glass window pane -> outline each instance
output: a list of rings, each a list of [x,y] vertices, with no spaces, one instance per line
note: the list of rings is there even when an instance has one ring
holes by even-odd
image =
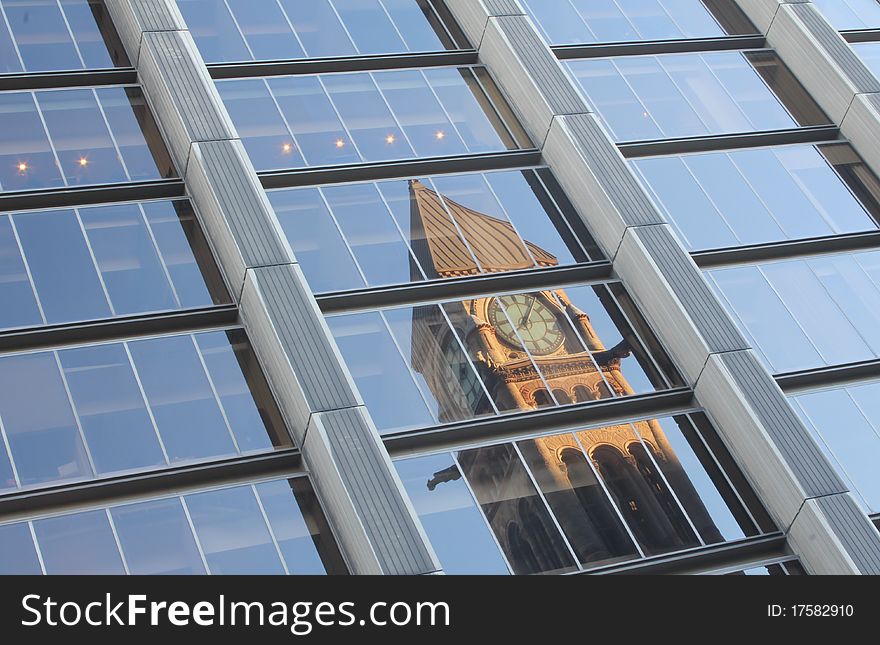
[[[215,304],[228,303],[230,299],[207,242],[189,203],[183,200],[149,202],[141,204],[151,234],[161,254],[161,259],[173,285],[177,300],[182,308],[206,307]]]
[[[439,51],[445,48],[428,18],[431,12],[430,5],[426,2],[420,2],[416,0],[380,0],[401,36],[404,40],[408,50],[412,52],[425,51]]]
[[[381,433],[433,425],[435,421],[428,409],[414,381],[409,365],[405,362],[386,327],[380,313],[367,313],[327,317],[327,321],[341,352],[361,394],[370,410],[373,420]]]
[[[707,275],[721,294],[736,318],[745,334],[750,337],[753,346],[762,356],[772,370],[778,373],[803,369],[823,362],[815,347],[798,324],[760,270],[755,267],[736,267],[708,271]]]
[[[864,43],[852,43],[851,45],[860,58],[876,76],[880,77],[880,43],[874,42],[868,42]]]
[[[254,60],[231,15],[224,0],[178,0],[178,6],[205,62],[210,63],[245,61]]]
[[[8,20],[27,70],[31,72],[48,71],[60,69],[82,69],[83,64],[66,24],[59,3],[36,0],[3,0],[3,10]]]
[[[880,27],[880,7],[875,0],[814,0],[814,2],[835,28],[842,30],[865,29]]]
[[[188,460],[236,454],[235,448],[225,421],[212,390],[191,336],[177,336],[128,342],[128,345],[170,461]]]
[[[622,561],[638,557],[638,551],[586,458],[572,435],[561,435],[520,442],[518,445],[525,461],[546,499],[549,506],[582,564],[592,566]]]
[[[248,80],[220,81],[216,84],[221,97],[235,124],[238,132],[253,164],[260,170],[301,167],[304,163],[297,144],[290,133],[271,94],[262,79]]]
[[[692,523],[707,544],[744,538],[745,534],[706,468],[695,451],[694,445],[699,446],[699,441],[689,421],[685,419],[667,417],[659,419],[635,423],[634,427],[643,441],[643,448],[649,448],[654,452],[655,460]]]
[[[64,181],[39,116],[33,94],[26,92],[1,92],[0,97],[0,132],[4,133],[0,141],[0,187],[5,191],[34,189],[64,186]]]
[[[84,478],[93,476],[60,373],[53,353],[35,353],[3,357],[0,361],[0,415],[22,486]]]
[[[129,570],[132,575],[198,575],[206,572],[179,498],[175,498],[132,504],[111,509],[111,514]]]
[[[406,137],[418,156],[431,157],[464,153],[468,151],[461,138],[452,126],[435,94],[420,71],[416,70],[394,72],[384,72],[375,75],[376,83],[405,131]],[[388,145],[396,145],[396,141]]]
[[[336,220],[366,278],[369,285],[395,284],[421,280],[421,275],[404,240],[374,184],[356,184],[341,186],[328,186],[321,189]]]
[[[290,446],[289,436],[279,420],[269,411],[262,412],[255,400],[246,376],[246,371],[260,370],[241,329],[227,332],[209,332],[197,334],[195,338],[214,387],[221,402],[227,420],[235,436],[239,453],[276,448]]]
[[[304,53],[292,31],[280,7],[276,2],[245,0],[226,0],[255,60],[290,59],[303,57]]]
[[[289,573],[293,575],[323,575],[326,571],[316,547],[316,541],[326,538],[319,534],[313,522],[307,522],[299,505],[294,488],[296,480],[279,480],[255,485],[256,489],[271,528],[288,568]]]
[[[332,0],[335,7],[359,51],[361,55],[378,54],[391,51],[406,51],[406,47],[393,23],[379,0]]]
[[[166,461],[123,344],[110,344],[59,351],[59,356],[75,407],[98,474],[164,465]]]
[[[5,491],[9,489],[15,489],[17,484],[8,454],[4,438],[0,435],[0,460],[0,491]]]
[[[310,288],[316,293],[362,288],[366,285],[351,255],[342,235],[330,215],[318,188],[269,191],[268,196],[283,231],[308,281]]]
[[[56,211],[16,214],[13,219],[47,322],[54,323],[96,319],[109,317],[112,313],[85,239],[75,210]]]
[[[103,115],[92,90],[67,90],[60,92],[49,91],[37,93],[37,100],[64,174],[70,185],[125,182],[128,178],[118,155]]]
[[[105,510],[97,510],[34,521],[33,524],[47,574],[52,575],[121,575],[125,573],[121,558]]]
[[[220,575],[254,575],[283,574],[284,570],[251,486],[233,488],[188,495],[184,499],[211,572]]]
[[[495,541],[459,470],[450,455],[439,455],[399,461],[395,463],[399,475],[445,572],[452,575],[464,574],[501,575],[509,573],[507,566]]]
[[[512,141],[505,143],[506,134],[502,134],[503,127],[497,120],[488,98],[479,87],[473,73],[467,69],[442,68],[424,69],[423,74],[438,97],[445,111],[449,115],[458,134],[462,138],[470,153],[489,152],[517,148]],[[446,138],[453,133],[442,130],[435,136],[438,150],[445,150]]]
[[[316,166],[356,162],[360,160],[357,149],[349,139],[318,77],[316,76],[270,78],[268,85],[295,137],[307,165]],[[334,78],[337,83],[341,79],[369,78],[365,75],[342,75]],[[364,104],[365,113],[353,116],[365,120],[372,109],[372,105]],[[340,104],[339,97],[333,96],[336,107],[344,114],[345,104]],[[355,131],[355,123],[351,123],[352,135],[357,143],[361,143]],[[333,82],[327,82],[332,95]]]
[[[40,575],[42,572],[28,524],[23,522],[15,524],[0,526],[0,575]]]
[[[0,73],[18,73],[23,71],[21,60],[9,31],[4,20],[0,20]],[[2,6],[0,6],[0,15],[2,15]]]
[[[464,451],[458,454],[458,462],[495,534],[515,574],[556,573],[574,570],[576,566],[570,551],[511,444]]]
[[[350,133],[360,159],[366,161],[408,158],[414,156],[412,149],[397,124],[383,96],[377,88],[372,75],[366,73],[326,75],[321,80],[335,107]],[[348,146],[347,136],[342,133],[333,136]],[[326,146],[335,139],[322,141],[322,146]]]
[[[42,319],[12,225],[10,216],[0,216],[0,300],[4,305],[0,310],[0,328],[9,328],[42,324]]]
[[[158,129],[148,109],[145,98],[139,89],[128,87],[112,87],[95,89],[102,110],[125,166],[128,178],[132,181],[142,181],[175,176],[171,162],[165,149]],[[91,167],[91,157],[86,155],[89,161]]]
[[[305,2],[298,0],[281,0],[281,4],[294,27],[309,57],[347,56],[356,54],[357,52],[339,17],[330,0],[312,0]]]
[[[80,209],[80,216],[105,286],[117,315],[180,308],[143,216],[137,204],[127,204]]]
[[[127,64],[124,53],[118,43],[118,37],[115,32],[108,12],[104,4],[98,0],[60,0],[61,6],[83,61],[85,67],[91,69],[110,68]],[[111,41],[105,43],[105,33]],[[114,50],[112,58],[108,46]]]
[[[872,403],[880,392],[880,388],[875,384],[871,384],[807,393],[793,397],[807,425],[825,451],[836,463],[840,472],[852,485],[855,493],[870,514],[880,511],[880,478],[877,474],[877,464],[880,457],[880,437],[877,424],[880,418],[871,413],[877,413],[877,405]]]

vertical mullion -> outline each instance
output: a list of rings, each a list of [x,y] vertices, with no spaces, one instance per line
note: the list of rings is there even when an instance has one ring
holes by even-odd
[[[14,462],[10,444],[6,433],[4,424],[2,419],[2,415],[0,415],[0,433],[10,466],[13,472],[13,475],[16,487],[20,489],[22,485],[15,462]]]
[[[52,137],[50,133],[40,104],[37,98],[38,91],[29,92],[37,113],[46,136],[46,140],[54,157],[60,176],[65,187],[69,187],[69,183],[64,169],[61,163]]]
[[[194,525],[190,512],[186,503],[185,495],[181,495],[176,497],[181,505],[188,525],[191,531],[196,547],[205,570],[205,575],[213,575],[210,568],[199,537]]]
[[[149,221],[140,201],[137,206],[150,238],[158,257],[164,274],[167,280],[178,308],[183,308],[182,302],[179,296],[178,292],[171,275],[163,253],[155,236],[152,226]]]
[[[99,111],[108,133],[108,135],[113,145],[120,163],[126,176],[129,181],[134,181],[128,169],[120,148],[109,122],[103,105],[96,89],[93,88],[92,91]]]
[[[445,212],[449,218],[459,237],[462,241],[474,261],[476,267],[480,274],[485,274],[486,272],[482,265],[474,250],[447,204],[445,199],[436,185],[433,177],[426,178],[428,182],[440,201]]]
[[[40,545],[38,541],[32,521],[28,520],[27,523],[34,547],[40,568],[43,575],[47,575],[45,564]]]
[[[366,288],[372,285],[367,279],[366,275],[357,258],[351,246],[347,237],[344,232],[335,215],[331,206],[324,193],[324,187],[318,185],[315,189],[318,193],[327,212],[333,224],[339,233],[340,237],[344,244]]]
[[[385,105],[388,112],[394,122],[398,128],[412,151],[414,157],[418,158],[419,155],[400,120],[391,107],[386,97],[376,81],[374,72],[367,72],[367,73],[374,88]]]
[[[216,403],[220,411],[237,454],[241,455],[242,453],[233,431],[223,404],[207,366],[197,341],[195,334],[188,334],[198,357],[201,365],[210,387]]]
[[[422,277],[427,280],[427,276],[411,245],[411,238],[404,234],[404,232],[384,194],[382,192],[379,186],[380,182],[372,182],[373,185],[388,213],[391,219],[398,231],[404,243],[408,250],[411,259],[417,267]]]
[[[95,478],[98,474],[91,452],[82,427],[81,421],[68,384],[57,350],[52,350],[51,353],[54,359],[67,396],[69,407],[75,421],[81,441],[92,471],[92,477]]]
[[[104,512],[110,527],[126,575],[131,575],[131,573],[115,525],[109,508],[103,508]]]
[[[83,69],[87,68],[78,43],[74,36],[72,28],[70,25],[66,15],[61,5],[60,0],[55,0],[55,3],[58,9],[64,23],[72,44],[75,50]]]
[[[323,80],[322,75],[319,74],[315,76],[339,123],[354,147],[357,154],[361,161],[368,161],[367,157],[362,153],[358,145],[336,105],[331,93],[327,88]]]
[[[20,65],[23,73],[28,71],[28,70],[21,55],[17,39],[11,27],[11,23],[9,21],[2,3],[0,3],[0,16],[2,18],[5,25]]]
[[[114,305],[107,288],[101,268],[94,253],[92,246],[79,212],[79,209],[75,208],[73,210],[91,260],[95,269],[102,290],[105,296],[112,317],[116,317],[117,315]]]

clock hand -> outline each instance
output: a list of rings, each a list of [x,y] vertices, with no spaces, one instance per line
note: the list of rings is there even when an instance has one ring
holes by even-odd
[[[529,323],[528,322],[530,318],[531,313],[535,303],[534,297],[530,302],[527,309],[525,314],[522,319],[520,325],[523,327],[528,327]]]

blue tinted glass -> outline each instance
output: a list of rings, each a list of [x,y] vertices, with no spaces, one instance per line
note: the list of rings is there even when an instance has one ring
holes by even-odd
[[[316,292],[337,291],[365,287],[364,282],[339,230],[330,215],[318,189],[311,188],[268,192],[268,196],[296,258],[300,262],[311,289]]]
[[[17,483],[15,477],[7,451],[5,444],[5,439],[0,444],[0,491],[7,489],[12,489],[17,487]]]
[[[52,353],[37,353],[0,358],[0,415],[22,486],[89,477],[93,475],[55,358]]]
[[[109,317],[111,313],[103,287],[84,237],[76,210],[57,211],[15,214],[14,221],[47,322],[54,323],[95,319]]]
[[[86,69],[115,67],[97,21],[100,20],[105,29],[110,29],[110,18],[103,2],[92,0],[60,0],[60,3]],[[115,50],[113,55],[119,57],[125,58],[121,51]],[[121,64],[128,63],[124,59]]]
[[[113,508],[111,514],[129,570],[132,575],[195,575],[206,573],[191,530],[179,498],[175,498],[146,502]]]
[[[394,284],[420,280],[418,269],[413,266],[412,256],[374,184],[357,184],[344,186],[330,186],[322,189],[329,205],[339,225],[370,285]]]
[[[178,336],[129,342],[129,347],[170,461],[197,459],[235,454],[236,450],[191,336]]]
[[[868,42],[864,43],[854,43],[851,45],[861,59],[876,76],[880,77],[880,43],[874,42]]]
[[[298,148],[271,94],[262,79],[217,82],[217,88],[232,119],[253,164],[259,169],[296,168],[304,164]]]
[[[203,358],[213,385],[221,402],[225,416],[235,437],[239,452],[271,449],[274,445],[267,432],[266,424],[254,399],[244,373],[245,366],[257,369],[242,337],[238,337],[232,332],[208,332],[195,335],[195,339]],[[271,428],[280,436],[286,433],[283,428]]]
[[[119,343],[59,351],[59,356],[79,420],[98,474],[164,465],[166,461],[124,347]]]
[[[239,29],[243,34],[251,52],[253,60],[266,60],[304,57],[304,53],[292,31],[283,12],[277,2],[262,0],[226,0],[232,12]]]
[[[385,99],[378,89],[370,73],[327,75],[321,80],[341,118],[347,127],[361,160],[381,160],[405,158],[414,156],[412,148],[397,124]],[[346,137],[340,134],[339,139],[349,145]]]
[[[0,139],[0,186],[4,191],[33,189],[64,186],[64,182],[37,110],[33,94],[25,92],[2,92],[0,96],[0,131],[3,135]]]
[[[443,45],[427,17],[431,11],[429,4],[415,0],[380,0],[391,18],[404,41],[409,51],[433,51],[445,49]]]
[[[880,5],[874,0],[813,0],[822,12],[836,28],[841,30],[866,29],[880,27]]]
[[[312,0],[305,2],[298,0],[281,0],[282,5],[309,57],[349,56],[358,53],[354,46],[330,0]]]
[[[341,18],[354,42],[360,54],[378,54],[386,52],[406,51],[406,46],[402,39],[398,30],[392,22],[388,14],[379,0],[332,0],[337,12]]]
[[[436,421],[429,412],[409,369],[378,313],[361,314],[329,317],[328,323],[348,367],[363,397],[380,432],[386,432],[432,425]]]
[[[431,157],[442,155],[460,154],[468,151],[465,144],[453,127],[436,96],[420,71],[387,72],[375,75],[376,82],[405,132],[407,140],[418,156]],[[443,136],[438,138],[441,132]]]
[[[206,283],[208,270],[215,283],[219,281],[215,268],[211,262],[206,243],[191,207],[185,202],[160,201],[143,203],[141,207],[149,226],[150,232],[160,252],[162,261],[173,285],[177,301],[182,308],[204,307],[229,301],[229,297],[219,285],[212,296]],[[201,267],[194,254],[196,251],[205,267]]]
[[[245,486],[234,488],[189,495],[184,498],[188,508],[211,573],[228,575],[243,574],[253,575],[284,574],[284,569],[251,487]]]
[[[0,299],[5,305],[0,311],[0,328],[7,328],[40,324],[42,320],[36,300],[13,228],[11,216],[0,216]]]
[[[142,213],[137,204],[122,205],[80,209],[80,216],[106,289],[117,315],[180,308]]]
[[[5,22],[0,18],[0,73],[15,73],[22,72],[23,68],[16,48]],[[0,12],[2,12],[2,5],[0,5]]]
[[[120,555],[105,510],[92,511],[34,521],[33,524],[47,574],[65,575],[76,574],[103,575],[114,574],[120,575],[125,573]]]
[[[320,78],[312,75],[304,77],[282,77],[269,79],[268,84],[271,91],[289,125],[307,165],[323,165],[355,162],[359,160],[357,149],[353,146],[338,117],[336,110],[340,108],[338,101],[335,105],[329,101]],[[358,114],[356,118],[369,119],[371,105],[363,104],[364,114]],[[365,75],[342,75],[338,77],[329,77],[337,81]]]
[[[128,178],[95,95],[91,90],[69,90],[61,92],[41,92],[37,94],[37,100],[64,175],[70,185],[123,182]]]
[[[674,54],[655,56],[639,56],[571,61],[568,66],[589,100],[596,108],[618,141],[696,136],[755,130],[770,130],[797,127],[798,123],[792,118],[744,55],[739,52],[710,52],[699,54]]]
[[[509,574],[508,567],[481,513],[451,456],[447,454],[399,461],[395,465],[408,494],[445,572],[451,574]]]
[[[42,573],[30,531],[27,522],[0,526],[0,575],[38,575]]]
[[[27,70],[32,72],[62,69],[80,69],[84,66],[72,39],[59,5],[45,0],[3,0],[3,10],[18,44],[18,48]]]
[[[254,60],[224,1],[225,0],[178,0],[178,5],[202,56],[207,63],[232,62]]]
[[[150,180],[176,175],[168,160],[161,161],[168,154],[163,150],[151,150],[145,139],[145,132],[152,131],[153,148],[162,146],[157,141],[160,137],[148,111],[145,98],[141,92],[132,88],[111,87],[95,89],[103,115],[110,128],[116,146],[124,164],[127,177],[132,181]],[[91,167],[91,151],[84,155]],[[161,162],[166,165],[160,168],[156,165]]]
[[[286,563],[290,574],[297,575],[320,575],[326,572],[316,547],[317,528],[314,536],[300,508],[292,488],[294,481],[279,480],[255,485],[256,489],[276,541]]]

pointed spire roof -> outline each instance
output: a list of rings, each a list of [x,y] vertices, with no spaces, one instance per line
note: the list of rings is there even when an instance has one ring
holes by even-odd
[[[479,212],[440,195],[417,180],[410,181],[412,239],[414,252],[429,278],[444,278],[476,274],[487,273],[533,268],[536,261],[539,267],[558,266],[558,258],[536,245],[526,241],[525,246],[514,228],[509,222]],[[479,263],[479,268],[474,261],[474,255]]]

